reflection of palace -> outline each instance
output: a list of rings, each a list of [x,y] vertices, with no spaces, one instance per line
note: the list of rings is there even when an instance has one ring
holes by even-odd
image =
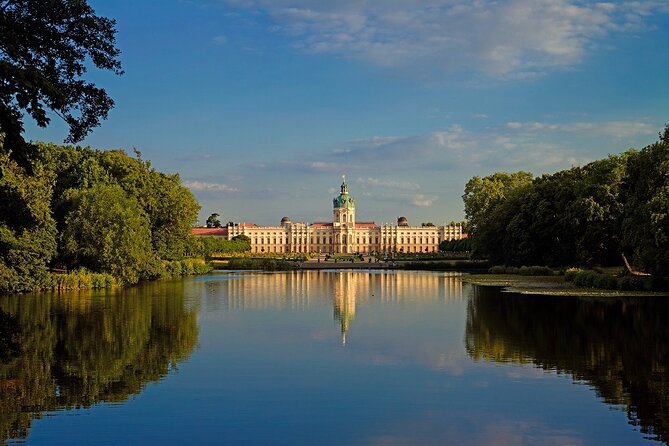
[[[327,271],[313,271],[267,274],[258,273],[244,274],[240,280],[227,280],[223,282],[223,289],[212,290],[212,294],[224,296],[223,304],[229,309],[304,308],[313,303],[331,299],[335,318],[340,323],[343,344],[350,324],[355,316],[357,301],[373,298],[386,302],[394,302],[406,300],[432,300],[463,299],[462,282],[458,274],[448,275],[432,273],[415,273],[411,272],[342,270],[333,272]]]
[[[333,200],[333,221],[308,224],[297,222],[293,223],[288,217],[283,217],[279,227],[260,227],[253,224],[244,223],[223,228],[193,228],[193,234],[204,236],[217,236],[224,237],[229,240],[241,234],[251,238],[251,252],[282,253],[298,252],[303,253],[337,253],[402,252],[407,253],[436,252],[441,241],[465,238],[460,224],[453,224],[446,226],[409,226],[407,218],[399,217],[397,226],[389,225],[377,225],[373,222],[356,222],[355,211],[355,199],[349,194],[345,180],[341,186],[340,195]]]

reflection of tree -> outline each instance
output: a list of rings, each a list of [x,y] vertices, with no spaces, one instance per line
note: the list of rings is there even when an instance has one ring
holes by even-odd
[[[669,301],[625,299],[590,300],[558,297],[541,298],[512,295],[501,296],[492,289],[479,288],[469,304],[465,340],[467,351],[473,359],[500,362],[531,362],[542,368],[570,374],[576,379],[590,383],[607,404],[625,405],[631,425],[639,426],[642,432],[666,443],[669,439],[669,326],[666,322],[669,311]]]
[[[32,419],[47,411],[78,407],[87,407],[102,402],[120,402],[141,391],[145,384],[165,376],[169,369],[189,356],[197,341],[198,332],[195,312],[185,308],[181,290],[169,289],[163,290],[175,294],[168,298],[155,298],[141,288],[122,290],[122,295],[103,297],[88,296],[83,301],[81,295],[69,297],[47,296],[11,296],[0,299],[0,309],[17,321],[20,335],[20,354],[6,364],[0,364],[0,440],[26,436]]]
[[[19,329],[18,323],[15,318],[0,310],[0,363],[6,363],[13,358],[18,355],[20,351],[20,347],[18,339]]]

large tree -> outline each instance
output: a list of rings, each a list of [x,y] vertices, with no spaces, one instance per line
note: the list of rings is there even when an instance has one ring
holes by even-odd
[[[50,123],[47,108],[62,118],[69,127],[68,142],[79,142],[106,117],[114,103],[104,90],[83,78],[89,66],[122,74],[119,52],[115,45],[115,21],[107,18],[98,16],[85,0],[0,0],[0,132],[4,134],[4,150],[10,152],[13,159],[26,167],[34,147],[26,143],[23,137],[23,121],[25,112],[41,127],[45,127]]]
[[[119,185],[98,184],[88,190],[72,190],[73,207],[66,219],[66,226],[62,236],[65,255],[71,264],[88,268],[94,271],[108,272],[126,283],[135,283],[150,270],[156,259],[151,247],[151,235],[149,219],[135,198],[129,197]]]

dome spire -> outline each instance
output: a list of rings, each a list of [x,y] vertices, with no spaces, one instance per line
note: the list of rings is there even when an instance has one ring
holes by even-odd
[[[347,208],[351,209],[355,208],[355,201],[353,197],[349,195],[349,194],[346,182],[346,176],[342,174],[342,182],[340,190],[340,195],[333,200],[334,208]]]

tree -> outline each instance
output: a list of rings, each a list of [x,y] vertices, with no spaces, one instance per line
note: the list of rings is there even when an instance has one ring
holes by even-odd
[[[222,225],[220,219],[220,215],[217,213],[213,213],[207,218],[206,223],[206,227],[211,228],[220,228]]]
[[[46,127],[50,122],[46,109],[50,109],[65,121],[69,127],[68,142],[79,142],[107,116],[114,103],[104,90],[83,79],[89,63],[99,69],[109,70],[118,75],[123,73],[118,57],[120,52],[115,46],[115,21],[107,18],[98,16],[85,0],[0,0],[0,130],[4,135],[4,151],[22,166],[28,166],[30,157],[36,149],[23,140],[23,119],[25,111],[40,127]]]
[[[464,193],[463,198],[467,220],[474,231],[485,220],[490,211],[502,201],[510,193],[514,190],[531,183],[533,178],[532,173],[520,171],[515,173],[499,172],[483,178],[476,176],[467,182]]]
[[[30,176],[5,153],[0,151],[0,291],[24,291],[44,285],[48,277],[47,266],[56,252],[56,226],[49,207],[52,191],[53,173],[37,165]]]
[[[499,227],[499,221],[493,215],[499,206],[503,204],[508,197],[532,183],[533,177],[532,173],[519,171],[514,173],[499,172],[483,178],[476,176],[467,182],[463,197],[465,212],[472,238],[472,248],[474,255],[490,255],[489,248],[500,248],[499,231],[492,231],[492,237],[490,229]],[[493,239],[493,243],[488,242]]]
[[[629,156],[627,164],[627,175],[621,187],[621,194],[624,198],[623,237],[623,244],[625,252],[631,255],[640,268],[660,276],[669,277],[669,126],[667,126],[657,142]]]
[[[127,196],[119,185],[98,184],[91,188],[83,191],[73,191],[73,206],[66,219],[66,226],[62,236],[65,257],[71,265],[85,267],[95,271],[107,272],[127,283],[135,283],[152,267],[156,259],[151,247],[151,237],[148,217],[135,199]]]

